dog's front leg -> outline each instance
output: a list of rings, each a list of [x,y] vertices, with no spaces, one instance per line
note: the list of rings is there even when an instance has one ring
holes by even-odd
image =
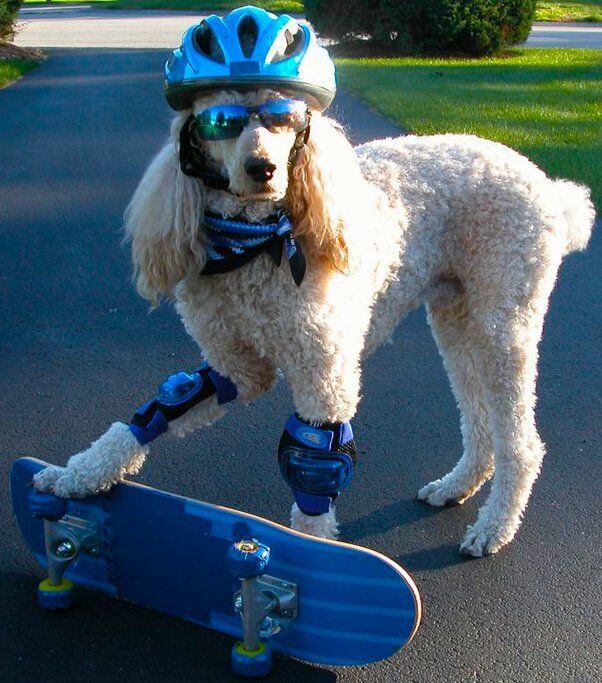
[[[137,473],[142,466],[149,449],[147,444],[141,445],[131,431],[128,425],[122,422],[115,422],[103,435],[82,452],[70,457],[65,467],[51,465],[34,475],[33,484],[38,490],[53,493],[57,496],[79,498],[95,494],[108,489],[126,475]]]
[[[224,404],[235,399],[237,392],[234,384],[206,365],[191,373],[179,373],[170,377],[159,388],[157,396],[146,403],[137,410],[129,425],[118,421],[85,451],[71,457],[65,467],[49,466],[34,476],[34,486],[40,490],[50,492],[62,497],[86,497],[108,489],[128,474],[135,474],[141,468],[148,453],[150,442],[165,432],[181,436],[199,427],[210,425],[222,416],[226,410]]]
[[[344,344],[347,339],[342,335],[332,334],[317,343],[307,343],[307,337],[300,336],[301,344],[297,353],[292,354],[293,363],[287,366],[286,375],[293,392],[296,411],[287,422],[279,445],[279,461],[281,472],[292,490],[295,500],[291,514],[291,525],[293,529],[325,538],[337,538],[338,532],[334,502],[342,491],[349,485],[353,476],[356,454],[353,433],[350,422],[358,407],[360,382],[359,345]]]

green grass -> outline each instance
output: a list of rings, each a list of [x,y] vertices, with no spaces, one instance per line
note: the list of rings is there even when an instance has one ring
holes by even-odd
[[[566,21],[589,22],[602,22],[602,0],[590,0],[587,2],[576,2],[561,0],[552,1],[540,0],[537,7],[536,16],[536,21]]]
[[[374,59],[337,59],[339,82],[392,120],[418,134],[428,134],[449,132],[470,133],[502,142],[524,153],[552,176],[574,179],[591,186],[598,206],[602,208],[602,52],[594,50],[558,49],[526,49],[514,51],[510,56],[477,60],[416,58]]]
[[[38,0],[24,0],[24,4],[57,6],[75,3],[80,4],[91,4],[113,9],[163,9],[208,11],[227,10],[235,8],[246,3],[242,0],[53,0],[49,4]],[[294,0],[249,0],[249,4],[253,4],[271,11],[281,13],[304,13],[303,1]]]
[[[38,66],[39,62],[31,59],[2,59],[0,62],[0,88],[3,88],[13,81],[19,78],[29,71]]]

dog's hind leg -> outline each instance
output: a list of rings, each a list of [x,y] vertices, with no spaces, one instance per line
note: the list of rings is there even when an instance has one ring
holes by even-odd
[[[433,506],[462,503],[480,489],[493,473],[493,446],[488,420],[488,412],[483,388],[479,377],[473,345],[470,338],[465,296],[460,295],[451,303],[433,303],[427,306],[428,320],[441,355],[461,414],[461,427],[463,442],[463,455],[452,471],[443,477],[424,486],[418,493],[418,498]]]
[[[495,471],[491,492],[474,525],[468,527],[461,549],[462,554],[478,557],[496,552],[513,539],[520,525],[522,515],[528,502],[533,484],[539,473],[545,450],[535,425],[535,395],[538,353],[537,348],[541,336],[545,311],[554,278],[544,277],[534,285],[529,301],[513,306],[493,300],[480,306],[473,319],[478,336],[473,338],[479,359],[478,367],[487,402],[494,447]]]

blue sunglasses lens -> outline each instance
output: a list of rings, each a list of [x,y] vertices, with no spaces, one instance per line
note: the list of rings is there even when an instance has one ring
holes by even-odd
[[[300,132],[306,128],[308,123],[308,114],[307,105],[301,101],[284,99],[271,101],[257,107],[247,107],[240,105],[217,105],[200,111],[195,117],[195,130],[201,140],[214,141],[237,138],[247,124],[252,113],[257,113],[263,126],[273,131],[282,128],[289,128],[296,132]]]
[[[260,119],[263,125],[272,130],[280,128],[289,128],[296,132],[303,130],[308,125],[308,112],[307,105],[302,101],[290,100],[276,100],[268,102],[260,107],[259,112]]]
[[[246,107],[239,105],[217,105],[201,111],[195,117],[195,129],[199,137],[204,140],[221,140],[235,138],[242,132],[249,119],[249,112]]]

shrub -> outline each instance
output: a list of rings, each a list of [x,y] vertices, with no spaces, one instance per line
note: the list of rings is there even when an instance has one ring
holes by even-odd
[[[9,41],[14,37],[15,27],[15,22],[21,2],[21,0],[0,0],[0,42]]]
[[[343,42],[363,34],[377,46],[398,53],[420,53],[489,55],[526,39],[530,30],[536,7],[536,0],[372,0],[368,2],[336,0],[306,0],[307,16],[320,33]]]
[[[320,34],[343,40],[346,36],[366,33],[366,27],[374,25],[374,14],[379,11],[380,0],[305,0],[304,4],[307,17]]]

